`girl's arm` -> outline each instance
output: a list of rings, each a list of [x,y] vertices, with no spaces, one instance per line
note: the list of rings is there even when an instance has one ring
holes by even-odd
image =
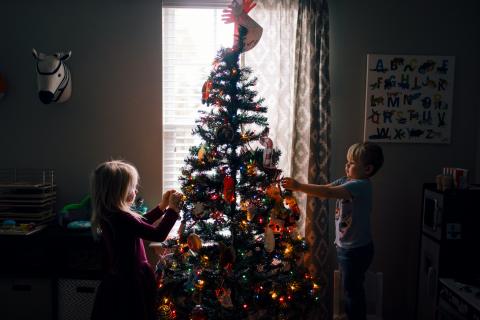
[[[155,227],[142,219],[137,219],[131,215],[130,216],[134,222],[132,226],[135,234],[140,237],[147,240],[161,242],[165,240],[173,227],[175,223],[180,217],[179,213],[182,205],[182,199],[183,195],[179,193],[173,192],[168,197],[168,209],[165,210],[165,216],[161,219],[159,224]],[[159,210],[161,208],[155,208]]]
[[[175,190],[169,190],[163,194],[161,202],[154,208],[145,214],[143,217],[147,222],[151,224],[158,220],[165,212],[166,207],[167,208],[170,198],[171,195],[175,193]]]
[[[158,206],[154,207],[154,208],[143,215],[143,218],[147,223],[152,224],[164,215],[165,211],[166,210],[162,209]]]
[[[134,217],[133,215],[129,214],[121,215],[128,219],[128,227],[134,234],[134,235],[146,240],[151,241],[161,242],[165,240],[173,227],[176,221],[180,216],[178,212],[171,208],[168,208],[165,212],[165,214],[157,226],[154,226],[143,219]],[[153,210],[160,210],[157,208]]]

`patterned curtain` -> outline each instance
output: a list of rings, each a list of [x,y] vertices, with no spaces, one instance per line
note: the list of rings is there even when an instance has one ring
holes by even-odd
[[[329,68],[329,31],[328,8],[327,0],[299,0],[299,6],[296,33],[294,113],[292,168],[292,176],[300,181],[316,184],[327,184],[329,180],[330,138],[330,93]],[[329,218],[328,201],[322,201],[317,198],[307,197],[306,202],[305,236],[310,248],[309,253],[306,257],[306,262],[313,274],[320,279],[322,286],[322,303],[315,317],[317,319],[331,319],[331,284],[333,277],[333,270],[330,257],[332,248],[329,233]]]
[[[252,67],[253,74],[258,77],[257,88],[260,96],[265,98],[265,104],[269,109],[270,136],[274,142],[274,146],[283,152],[279,165],[285,176],[292,176],[299,181],[325,185],[329,181],[330,132],[329,41],[328,34],[329,28],[327,0],[256,0],[257,6],[250,14],[264,29],[261,41],[243,56],[246,65]],[[315,315],[315,319],[331,319],[331,282],[333,278],[333,270],[330,259],[332,249],[329,232],[328,202],[296,194],[299,204],[306,214],[301,220],[299,228],[303,231],[310,248],[305,260],[311,271],[322,283],[322,302]]]
[[[295,42],[297,17],[298,13],[298,0],[256,0],[257,6],[248,14],[264,28],[262,38],[256,47],[246,53],[243,58],[246,65],[252,68],[253,73],[258,79],[256,87],[260,97],[265,98],[265,104],[268,108],[268,119],[270,130],[270,136],[274,143],[274,147],[279,149],[282,153],[278,167],[283,170],[283,174],[287,176],[291,174],[291,163],[294,108],[293,110]]]

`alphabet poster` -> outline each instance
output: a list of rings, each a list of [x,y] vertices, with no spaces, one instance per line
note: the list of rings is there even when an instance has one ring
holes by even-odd
[[[454,56],[427,56],[367,54],[367,72],[365,118],[365,128],[364,137],[366,141],[398,143],[450,143],[453,91],[454,69]]]

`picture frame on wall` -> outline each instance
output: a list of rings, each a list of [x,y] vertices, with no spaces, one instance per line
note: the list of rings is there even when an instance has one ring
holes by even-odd
[[[364,140],[375,142],[398,143],[431,143],[448,144],[451,140],[451,127],[454,75],[454,56],[401,55],[367,54]]]

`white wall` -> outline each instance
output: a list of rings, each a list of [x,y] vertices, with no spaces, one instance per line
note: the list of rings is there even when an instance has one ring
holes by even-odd
[[[142,178],[143,193],[150,206],[161,198],[162,163],[161,158],[161,1],[149,1],[109,0],[105,1],[13,0],[3,0],[0,9],[0,28],[2,32],[0,42],[0,70],[7,78],[9,89],[5,98],[0,101],[0,168],[51,168],[55,170],[58,187],[58,206],[80,200],[89,190],[89,174],[99,162],[118,157],[131,161],[138,167]],[[63,104],[43,105],[37,97],[36,86],[35,62],[31,52],[33,47],[40,51],[50,53],[65,50],[72,50],[72,57],[67,62],[71,70],[73,81],[73,91],[71,99]]]
[[[329,1],[331,30],[330,36],[331,46],[330,59],[331,63],[332,123],[332,173],[334,177],[343,174],[346,150],[350,144],[363,139],[366,62],[366,53],[434,55],[452,55],[456,58],[453,110],[452,143],[448,145],[406,144],[382,144],[385,156],[385,166],[374,178],[374,204],[373,223],[376,254],[372,268],[385,273],[385,297],[384,302],[386,319],[414,319],[419,244],[422,183],[432,182],[443,166],[467,167],[478,180],[479,160],[478,154],[480,135],[478,130],[479,106],[478,74],[479,70],[479,24],[477,15],[479,7],[476,0],[454,2],[445,0],[431,1],[336,0]]]

